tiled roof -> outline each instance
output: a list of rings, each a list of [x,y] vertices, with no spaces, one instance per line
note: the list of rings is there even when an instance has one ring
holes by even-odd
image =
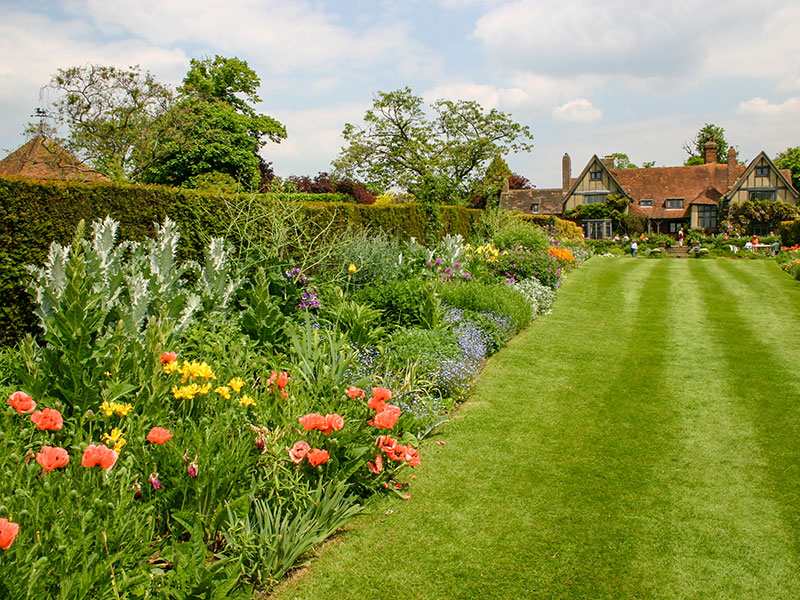
[[[39,179],[51,179],[85,181],[110,181],[106,176],[94,170],[48,138],[41,136],[37,136],[0,161],[0,176],[18,176]]]
[[[501,207],[505,209],[514,210],[519,210],[527,214],[532,214],[531,206],[535,203],[539,203],[539,210],[538,214],[551,215],[560,215],[562,211],[562,188],[554,189],[533,189],[511,190],[508,193],[501,196]]]
[[[641,168],[637,169],[611,169],[610,171],[629,196],[634,200],[636,212],[653,219],[681,219],[687,216],[690,204],[716,204],[718,200],[746,170],[746,165],[733,165],[733,181],[728,181],[728,163],[713,163],[693,166]],[[684,199],[684,207],[680,209],[666,209],[665,200],[674,198]],[[639,206],[640,199],[648,199],[652,201],[652,206]]]

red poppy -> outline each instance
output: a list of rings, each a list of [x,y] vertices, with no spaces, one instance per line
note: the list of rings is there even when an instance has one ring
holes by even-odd
[[[170,430],[160,427],[153,427],[148,434],[146,439],[151,443],[155,443],[160,445],[164,443],[173,437],[173,434],[171,434]]]
[[[367,463],[367,465],[370,471],[375,474],[380,474],[383,469],[383,458],[381,454],[378,454],[374,460]]]
[[[118,458],[118,454],[112,449],[104,445],[100,445],[90,444],[84,452],[81,463],[83,467],[92,467],[99,466],[108,472],[114,465]]]
[[[0,548],[6,550],[11,546],[19,531],[19,524],[11,522],[5,518],[0,518]]]
[[[177,359],[177,354],[174,352],[164,352],[160,357],[161,363],[165,365],[175,362]]]
[[[406,446],[398,444],[393,447],[385,450],[385,451],[388,458],[395,461],[401,461],[405,460],[406,454]]]
[[[193,461],[188,465],[187,469],[187,473],[189,477],[195,478],[198,476],[199,468],[197,461]]]
[[[17,391],[10,395],[7,402],[20,414],[27,414],[36,409],[36,402],[26,393],[22,391]]]
[[[313,466],[317,466],[326,463],[329,459],[329,455],[328,451],[319,449],[314,449],[309,452],[307,456],[309,463]]]
[[[345,390],[345,394],[351,399],[362,398],[366,395],[363,390],[359,388],[354,386],[350,386],[349,388]]]
[[[35,412],[31,415],[31,419],[38,429],[48,431],[46,430],[55,431],[62,429],[63,425],[63,418],[59,411],[50,408],[46,408]]]
[[[58,447],[42,446],[41,451],[36,454],[36,460],[42,467],[44,472],[49,472],[67,465],[69,461],[69,456],[66,450],[63,448]]]
[[[275,381],[277,377],[277,374],[275,370],[271,371],[271,375],[266,382],[266,386],[271,386]]]
[[[316,429],[320,429],[326,426],[325,417],[317,413],[311,413],[297,419],[302,424],[305,431],[310,431]]]
[[[386,402],[392,398],[392,393],[389,389],[382,387],[376,387],[372,389],[372,397],[381,402]]]
[[[410,467],[419,466],[421,463],[419,455],[417,450],[410,445],[406,446],[405,459],[408,463]]]
[[[284,371],[279,374],[277,378],[276,382],[279,388],[284,388],[288,383],[290,377],[289,373]]]
[[[336,414],[327,414],[324,419],[324,425],[319,427],[320,431],[327,435],[334,431],[341,430],[344,424],[344,420],[340,415]]]
[[[392,449],[398,445],[398,441],[388,435],[382,435],[377,438],[376,442],[376,446],[378,446],[381,451],[385,451],[389,449]]]
[[[304,441],[297,441],[289,451],[289,455],[292,461],[298,464],[307,456],[310,450],[310,447],[308,443]]]
[[[385,409],[376,414],[373,420],[368,422],[368,424],[379,428],[385,428],[392,429],[396,423],[401,413],[399,407],[392,405],[386,405]]]

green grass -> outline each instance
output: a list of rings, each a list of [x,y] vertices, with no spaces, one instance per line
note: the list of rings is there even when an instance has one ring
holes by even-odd
[[[386,500],[321,552],[309,571],[280,588],[274,598],[431,599],[517,598],[656,599],[794,599],[800,597],[800,383],[796,374],[800,348],[800,286],[770,262],[594,259],[568,277],[551,314],[535,322],[490,361],[473,396],[438,437],[447,445],[425,444],[409,502]]]

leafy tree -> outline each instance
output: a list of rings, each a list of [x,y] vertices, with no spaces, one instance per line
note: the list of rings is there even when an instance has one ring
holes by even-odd
[[[506,114],[495,109],[485,112],[477,102],[438,100],[430,105],[431,113],[426,113],[422,100],[407,87],[390,93],[379,92],[365,116],[363,126],[347,123],[342,134],[347,144],[334,162],[336,173],[349,178],[365,180],[368,186],[383,191],[396,187],[404,188],[425,204],[434,205],[448,202],[463,203],[484,174],[487,163],[496,157],[512,152],[531,150],[529,128],[516,123]]]
[[[621,153],[612,153],[610,156],[614,158],[614,165],[616,169],[634,169],[639,167],[637,165],[632,163],[629,158],[627,154]]]
[[[710,141],[716,142],[717,146],[717,153],[718,161],[722,161],[726,160],[729,147],[728,143],[725,138],[724,128],[712,124],[706,123],[697,133],[691,142],[684,142],[683,149],[687,152],[689,156],[684,164],[688,166],[696,165],[705,163],[705,144]],[[736,156],[738,161],[738,151],[736,151]]]
[[[257,189],[268,184],[274,175],[268,162],[264,161],[259,152],[267,140],[277,143],[286,138],[286,128],[274,118],[257,112],[251,104],[261,101],[256,92],[260,82],[259,76],[245,62],[237,58],[226,58],[217,55],[214,59],[193,60],[181,87],[179,101],[154,123],[153,133],[140,149],[136,158],[141,166],[141,180],[150,183],[159,183],[192,187],[196,177],[203,174],[215,172],[230,176],[246,189]]]
[[[593,203],[580,205],[565,212],[564,218],[578,222],[585,219],[612,219],[612,228],[615,230],[619,229],[628,206],[628,200],[623,194],[613,193],[607,195],[606,200],[601,203]]]
[[[166,86],[156,81],[153,75],[137,66],[126,69],[90,64],[85,66],[59,69],[47,86],[57,96],[51,105],[56,123],[65,126],[69,133],[66,139],[57,141],[99,171],[116,181],[138,177],[133,158],[137,146],[141,144],[155,120],[167,112],[174,100],[174,93]],[[28,130],[37,133],[38,126],[30,124]]]
[[[655,166],[655,161],[645,161],[642,166],[642,168],[654,168]]]
[[[792,182],[795,188],[800,190],[800,146],[796,147],[791,147],[780,153],[775,158],[775,164],[780,169],[790,169],[792,174]]]
[[[313,194],[326,193],[338,193],[347,195],[353,198],[357,203],[366,204],[373,204],[376,198],[363,183],[357,182],[347,179],[332,178],[327,172],[321,172],[312,179],[308,176],[291,176],[287,179],[289,183],[293,185],[296,191]]]

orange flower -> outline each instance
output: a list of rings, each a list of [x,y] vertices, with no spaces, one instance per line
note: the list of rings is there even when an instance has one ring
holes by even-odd
[[[35,424],[38,429],[48,431],[46,430],[56,431],[62,429],[63,425],[63,419],[59,411],[52,409],[46,408],[42,410],[34,412],[31,416],[31,419]]]
[[[383,469],[383,458],[381,454],[378,454],[374,460],[367,463],[367,465],[370,471],[375,474],[380,474]]]
[[[319,427],[320,431],[327,435],[336,429],[336,431],[341,430],[344,424],[344,420],[340,415],[336,414],[327,414],[325,417],[325,422],[324,427]]]
[[[376,446],[378,446],[379,450],[384,451],[395,448],[398,444],[397,440],[388,435],[382,435],[377,438],[376,442]]]
[[[307,456],[310,450],[310,447],[308,443],[304,441],[297,441],[289,451],[289,455],[292,461],[298,464]]]
[[[6,550],[11,546],[19,531],[19,524],[11,522],[5,518],[0,518],[0,548]]]
[[[395,461],[401,461],[405,460],[407,447],[402,445],[398,444],[391,448],[387,448],[385,451],[388,458]]]
[[[359,388],[354,386],[350,386],[345,392],[345,393],[349,398],[354,399],[359,398],[363,398],[365,395],[364,391]]]
[[[390,400],[392,396],[392,392],[386,388],[380,387],[375,387],[372,391],[372,396],[368,401],[368,406],[377,412],[382,412],[386,407],[386,401]]]
[[[373,420],[368,422],[368,424],[379,428],[385,428],[392,429],[396,423],[401,413],[399,407],[392,405],[386,405],[385,409],[376,414]]]
[[[278,376],[276,382],[279,388],[285,388],[288,383],[290,376],[288,372],[282,371]]]
[[[146,439],[151,443],[155,443],[160,445],[164,443],[173,437],[173,434],[171,434],[170,430],[160,427],[153,427],[148,434]]]
[[[99,466],[108,472],[114,465],[118,458],[118,453],[104,445],[100,445],[90,444],[86,449],[83,455],[81,463],[83,467],[92,467]]]
[[[36,454],[36,460],[42,467],[44,472],[49,472],[67,465],[69,461],[69,456],[66,450],[63,448],[57,447],[43,446],[40,452]]]
[[[36,409],[36,403],[29,395],[22,391],[17,391],[10,395],[7,402],[20,414],[27,414]]]
[[[405,459],[411,467],[418,466],[421,464],[420,458],[417,450],[410,445],[406,446]]]
[[[317,413],[311,413],[297,419],[302,424],[305,431],[310,431],[316,429],[321,429],[326,426],[325,417]]]
[[[174,352],[164,352],[160,357],[162,365],[171,364],[177,360],[177,354]]]
[[[307,457],[310,464],[315,467],[322,464],[326,463],[329,459],[329,455],[328,451],[319,449],[313,449],[308,453]]]
[[[271,371],[271,375],[266,382],[266,386],[271,386],[275,381],[277,377],[277,374],[275,370]]]

